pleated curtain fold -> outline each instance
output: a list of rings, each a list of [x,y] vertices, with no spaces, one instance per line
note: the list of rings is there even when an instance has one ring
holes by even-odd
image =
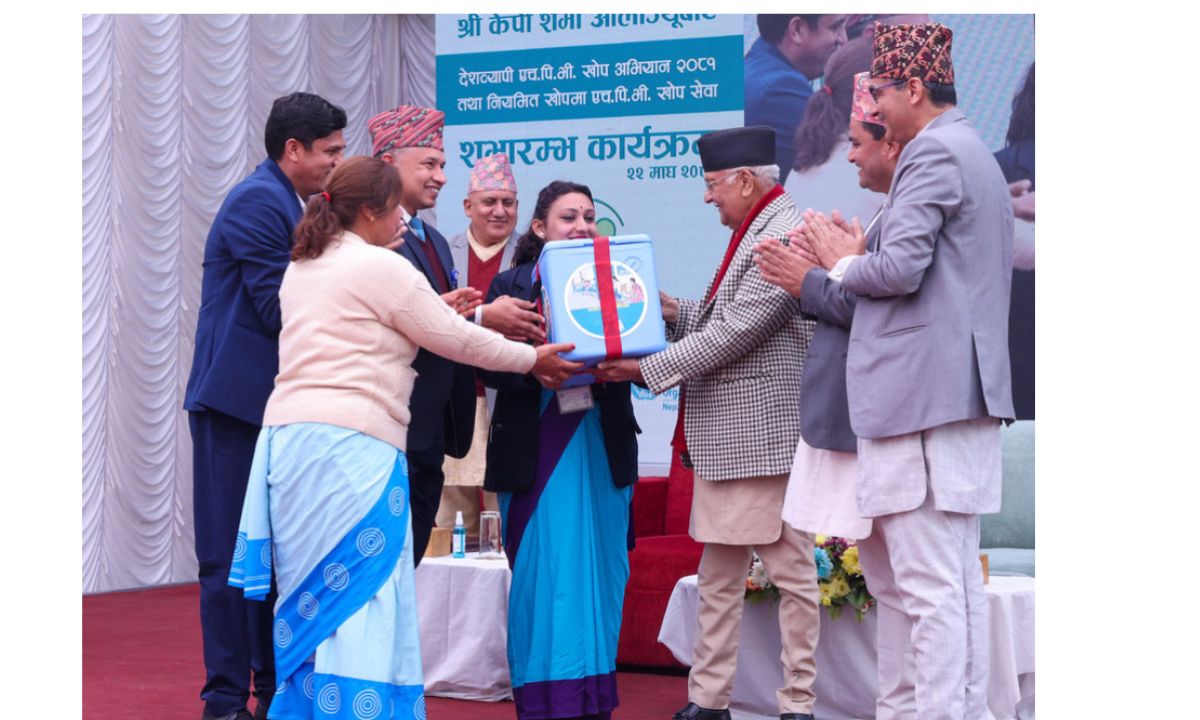
[[[297,90],[316,93],[347,110],[347,156],[370,153],[367,119],[377,112],[404,103],[435,104],[433,15],[84,15],[83,20],[83,254],[83,478],[83,591],[88,593],[192,581],[197,575],[193,549],[191,443],[182,398],[190,367],[200,291],[202,255],[209,225],[227,192],[264,158],[263,127],[273,99]]]

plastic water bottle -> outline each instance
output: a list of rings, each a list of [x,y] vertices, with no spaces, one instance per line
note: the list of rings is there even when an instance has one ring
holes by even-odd
[[[452,556],[455,558],[465,558],[466,536],[466,532],[464,524],[462,511],[456,511],[455,523],[452,532]]]

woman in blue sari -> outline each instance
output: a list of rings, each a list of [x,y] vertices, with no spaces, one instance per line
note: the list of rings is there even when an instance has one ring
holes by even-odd
[[[570,345],[530,348],[463,320],[438,296],[418,269],[393,251],[403,230],[399,174],[379,159],[361,157],[348,160],[334,169],[327,191],[311,198],[295,233],[295,246],[279,292],[283,324],[280,340],[280,367],[255,450],[230,581],[252,597],[265,597],[274,563],[278,590],[274,628],[277,689],[267,717],[278,720],[321,718],[425,718],[423,687],[414,591],[407,465],[404,452],[410,416],[408,402],[415,375],[410,365],[420,346],[457,361],[488,368],[565,377],[577,366],[555,356]]]
[[[485,383],[498,390],[487,451],[485,489],[498,492],[508,559],[512,572],[508,616],[508,656],[517,715],[521,719],[608,718],[617,706],[616,657],[624,593],[628,574],[629,507],[637,471],[636,425],[628,382],[597,384],[581,389],[587,409],[575,409],[579,403],[559,405],[561,380],[537,373],[481,373]],[[513,268],[496,276],[488,295],[489,300],[504,295],[535,301],[541,289],[532,272],[545,242],[596,236],[594,204],[588,187],[558,180],[540,191],[531,226],[518,243]]]

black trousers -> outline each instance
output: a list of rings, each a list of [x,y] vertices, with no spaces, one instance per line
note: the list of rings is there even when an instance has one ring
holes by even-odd
[[[272,641],[273,611],[276,594],[274,587],[264,602],[246,600],[241,589],[231,587],[227,584],[254,448],[260,428],[219,412],[189,412],[189,425],[193,442],[195,550],[199,566],[200,612],[206,680],[200,695],[211,715],[220,716],[246,708],[252,684],[259,704],[269,704],[275,689],[275,671]]]
[[[409,473],[414,565],[419,565],[425,551],[437,514],[444,482],[443,464],[444,454],[442,445],[438,443],[436,447],[425,450],[406,453],[409,467]]]

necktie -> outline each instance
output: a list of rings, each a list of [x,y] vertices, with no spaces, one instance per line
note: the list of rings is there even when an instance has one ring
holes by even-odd
[[[422,241],[426,240],[426,235],[423,222],[418,216],[413,216],[409,222],[409,226],[413,233],[419,237]]]
[[[409,226],[413,233],[420,238],[419,246],[426,257],[433,272],[431,283],[439,293],[445,293],[454,289],[450,282],[440,259],[432,243],[428,239],[424,225],[420,218],[414,216],[409,222]]]

